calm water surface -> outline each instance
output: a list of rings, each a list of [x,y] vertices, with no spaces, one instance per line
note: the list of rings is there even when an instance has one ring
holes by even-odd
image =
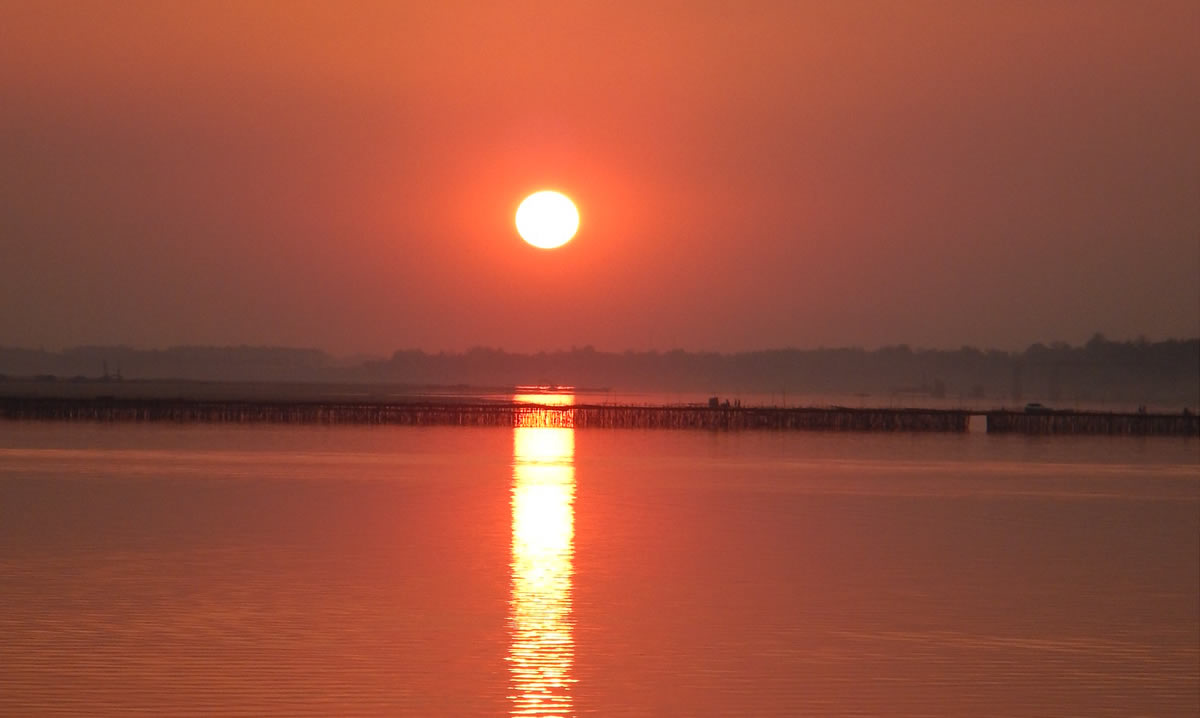
[[[0,423],[0,714],[480,715],[719,716],[985,715],[1194,716],[1200,713],[1200,443],[1193,440],[1092,439],[950,436],[465,429],[155,426]]]

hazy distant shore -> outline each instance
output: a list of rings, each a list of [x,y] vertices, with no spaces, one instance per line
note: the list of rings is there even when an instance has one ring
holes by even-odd
[[[383,383],[256,381],[207,381],[176,379],[104,380],[93,378],[10,377],[0,382],[0,397],[20,396],[45,398],[84,399],[102,398],[162,400],[168,399],[233,401],[308,401],[327,402],[350,401],[385,401],[402,402],[425,401],[508,401],[516,390],[512,387],[498,386],[442,386]]]
[[[23,393],[52,396],[121,396],[219,398],[401,399],[414,396],[470,396],[502,398],[521,385],[576,386],[575,393],[606,394],[623,403],[632,395],[643,395],[655,403],[702,400],[713,394],[773,405],[824,404],[993,408],[1037,402],[1061,408],[1132,410],[1142,406],[1165,411],[1200,408],[1200,339],[1149,341],[1110,341],[1098,334],[1082,346],[1035,344],[1021,352],[980,349],[924,350],[902,345],[877,349],[783,349],[724,354],[700,352],[605,352],[586,347],[564,351],[524,354],[481,348],[462,353],[428,353],[416,350],[396,351],[390,359],[338,359],[319,350],[275,347],[180,347],[158,350],[95,346],[54,352],[0,347],[0,395]]]

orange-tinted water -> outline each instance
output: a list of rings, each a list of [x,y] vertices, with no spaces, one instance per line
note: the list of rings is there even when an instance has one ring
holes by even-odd
[[[0,429],[0,714],[465,715],[913,716],[1196,715],[1200,710],[1200,447],[1197,441],[947,436],[466,429],[116,426],[6,423]]]

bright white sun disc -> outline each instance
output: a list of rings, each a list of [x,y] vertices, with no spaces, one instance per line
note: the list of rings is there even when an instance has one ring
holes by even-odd
[[[573,202],[561,193],[547,190],[534,193],[527,197],[518,208],[515,219],[518,232],[527,243],[538,248],[549,249],[560,247],[571,239],[579,228],[579,214]]]

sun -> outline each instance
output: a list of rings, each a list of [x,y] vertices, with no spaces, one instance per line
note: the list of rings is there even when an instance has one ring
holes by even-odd
[[[553,249],[564,245],[576,234],[579,224],[579,214],[574,204],[567,196],[555,191],[546,190],[533,193],[523,200],[516,213],[515,221],[518,233],[530,245],[544,249]]]

